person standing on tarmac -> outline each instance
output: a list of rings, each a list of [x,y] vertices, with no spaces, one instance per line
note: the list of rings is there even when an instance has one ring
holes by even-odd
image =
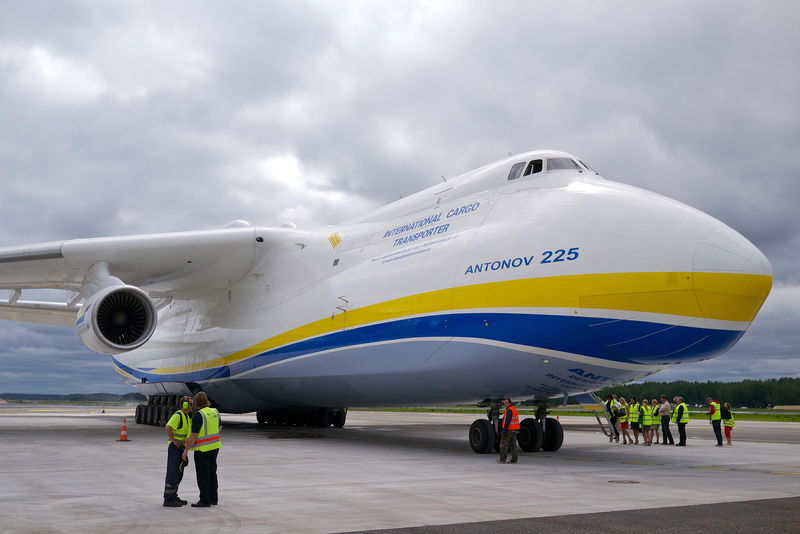
[[[686,446],[686,432],[685,428],[689,421],[689,413],[683,397],[677,396],[674,399],[675,405],[672,416],[672,422],[677,424],[679,436],[679,443],[675,446]]]
[[[629,407],[629,421],[634,435],[635,443],[633,444],[639,444],[640,424],[641,417],[640,414],[640,406],[637,401],[636,397],[631,397],[628,403]]]
[[[609,394],[605,403],[605,407],[609,421],[612,427],[613,433],[614,434],[609,436],[609,443],[614,441],[619,442],[618,417],[618,412],[619,402],[616,400],[615,395]]]
[[[662,430],[662,444],[674,445],[674,440],[669,427],[671,411],[671,407],[666,395],[661,395],[660,398],[659,413]]]
[[[168,439],[167,463],[163,507],[179,507],[187,504],[187,501],[178,498],[178,487],[182,480],[185,468],[189,463],[181,458],[185,448],[185,443],[191,428],[190,414],[192,410],[193,402],[192,397],[184,397],[181,401],[181,407],[170,418],[165,426]]]
[[[509,398],[504,398],[502,401],[505,407],[501,430],[500,451],[500,457],[497,461],[497,463],[505,464],[508,453],[510,448],[511,458],[510,463],[514,464],[518,462],[517,445],[517,435],[520,428],[519,418],[517,409]]]
[[[207,507],[218,504],[217,457],[221,446],[220,437],[220,419],[218,411],[210,406],[206,393],[200,392],[194,396],[194,403],[197,410],[192,418],[191,425],[191,432],[187,440],[183,455],[184,460],[188,460],[188,449],[193,450],[197,482],[200,494],[198,502],[190,504],[194,507]]]
[[[736,424],[735,419],[732,413],[732,407],[729,402],[725,402],[721,410],[721,415],[724,427],[726,442],[726,446],[732,446],[731,437],[731,432],[733,428]]]
[[[647,446],[651,446],[651,432],[650,427],[652,423],[652,411],[648,399],[644,398],[642,401],[640,408],[640,419],[642,430],[643,439],[644,439],[643,445]]]
[[[629,416],[630,418],[628,402],[623,397],[619,397],[620,405],[620,414],[619,419],[620,429],[623,439],[623,444],[632,444],[633,441],[628,430],[629,424]]]
[[[721,410],[719,402],[709,397],[706,400],[709,407],[709,420],[712,426],[717,442],[716,446],[723,447],[721,425]]]
[[[651,443],[660,444],[659,430],[661,426],[661,420],[659,415],[660,405],[656,399],[651,399]]]

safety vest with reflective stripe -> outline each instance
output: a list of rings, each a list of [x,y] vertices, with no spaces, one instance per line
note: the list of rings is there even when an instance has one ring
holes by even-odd
[[[515,406],[509,406],[506,410],[505,416],[510,410],[511,414],[510,423],[508,430],[520,430],[520,424],[519,419],[518,412]]]
[[[712,421],[721,419],[721,413],[720,404],[717,402],[712,401],[710,405],[714,408],[714,412],[710,414],[710,418]]]
[[[640,412],[639,414],[640,404],[638,403],[633,404],[635,405],[629,405],[630,407],[630,422],[635,423],[639,423],[640,419]]]
[[[172,415],[167,423],[173,430],[172,436],[174,440],[184,444],[191,430],[191,421],[188,415],[181,410],[178,410]],[[168,440],[168,444],[172,442]]]
[[[689,423],[689,416],[688,409],[685,403],[682,403],[675,406],[673,412],[671,419],[673,423]],[[678,410],[681,407],[683,407],[683,410],[680,421],[677,420]]]
[[[648,405],[642,405],[641,408],[643,414],[643,418],[642,423],[644,425],[649,425],[648,426],[652,424],[652,408]]]
[[[724,419],[722,424],[726,427],[733,427],[736,425],[734,417],[732,412],[730,412],[730,419]]]
[[[198,410],[203,419],[203,423],[192,450],[203,452],[207,452],[215,449],[219,449],[221,445],[220,441],[219,426],[219,414],[216,409],[206,407]]]
[[[627,422],[629,418],[628,410],[628,406],[621,406],[622,411],[622,415],[619,416],[618,421],[621,423]]]

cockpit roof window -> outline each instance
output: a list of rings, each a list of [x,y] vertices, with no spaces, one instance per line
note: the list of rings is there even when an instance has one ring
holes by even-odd
[[[525,166],[525,161],[519,162],[513,165],[508,175],[508,180],[514,180],[520,177],[524,166]]]
[[[572,159],[568,158],[551,158],[547,160],[547,171],[560,170],[577,170],[582,172],[579,166]]]

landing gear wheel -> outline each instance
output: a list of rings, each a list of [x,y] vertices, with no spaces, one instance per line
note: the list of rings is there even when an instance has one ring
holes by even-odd
[[[336,428],[341,428],[345,425],[347,413],[347,408],[339,408],[333,410],[332,425]]]
[[[532,418],[525,418],[520,424],[520,429],[518,435],[518,442],[522,450],[528,452],[537,452],[542,448],[544,437],[544,433],[538,421]]]
[[[312,422],[313,426],[321,428],[329,428],[332,423],[332,410],[325,408],[318,408],[314,413],[312,418]]]
[[[556,451],[561,448],[563,441],[563,428],[558,420],[551,418],[547,418],[545,421],[545,434],[542,448],[546,451]]]
[[[266,424],[267,420],[266,412],[262,410],[260,410],[256,412],[256,416],[258,424],[262,425]]]
[[[136,406],[135,417],[135,423],[138,424],[142,424],[143,420],[142,413],[144,405],[138,405]]]
[[[484,454],[489,453],[494,449],[496,441],[496,433],[491,422],[485,419],[480,419],[473,422],[469,431],[469,442],[473,451],[479,454]]]

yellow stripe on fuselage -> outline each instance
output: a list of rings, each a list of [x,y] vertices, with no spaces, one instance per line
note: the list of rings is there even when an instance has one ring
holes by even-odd
[[[456,287],[407,296],[351,310],[333,317],[321,319],[287,331],[230,355],[186,366],[153,369],[153,373],[172,373],[196,371],[230,364],[291,343],[348,328],[411,316],[456,310],[482,308],[583,308],[643,312],[741,322],[752,321],[771,289],[772,276],[730,273],[682,272],[645,272],[574,275],[510,280]]]

